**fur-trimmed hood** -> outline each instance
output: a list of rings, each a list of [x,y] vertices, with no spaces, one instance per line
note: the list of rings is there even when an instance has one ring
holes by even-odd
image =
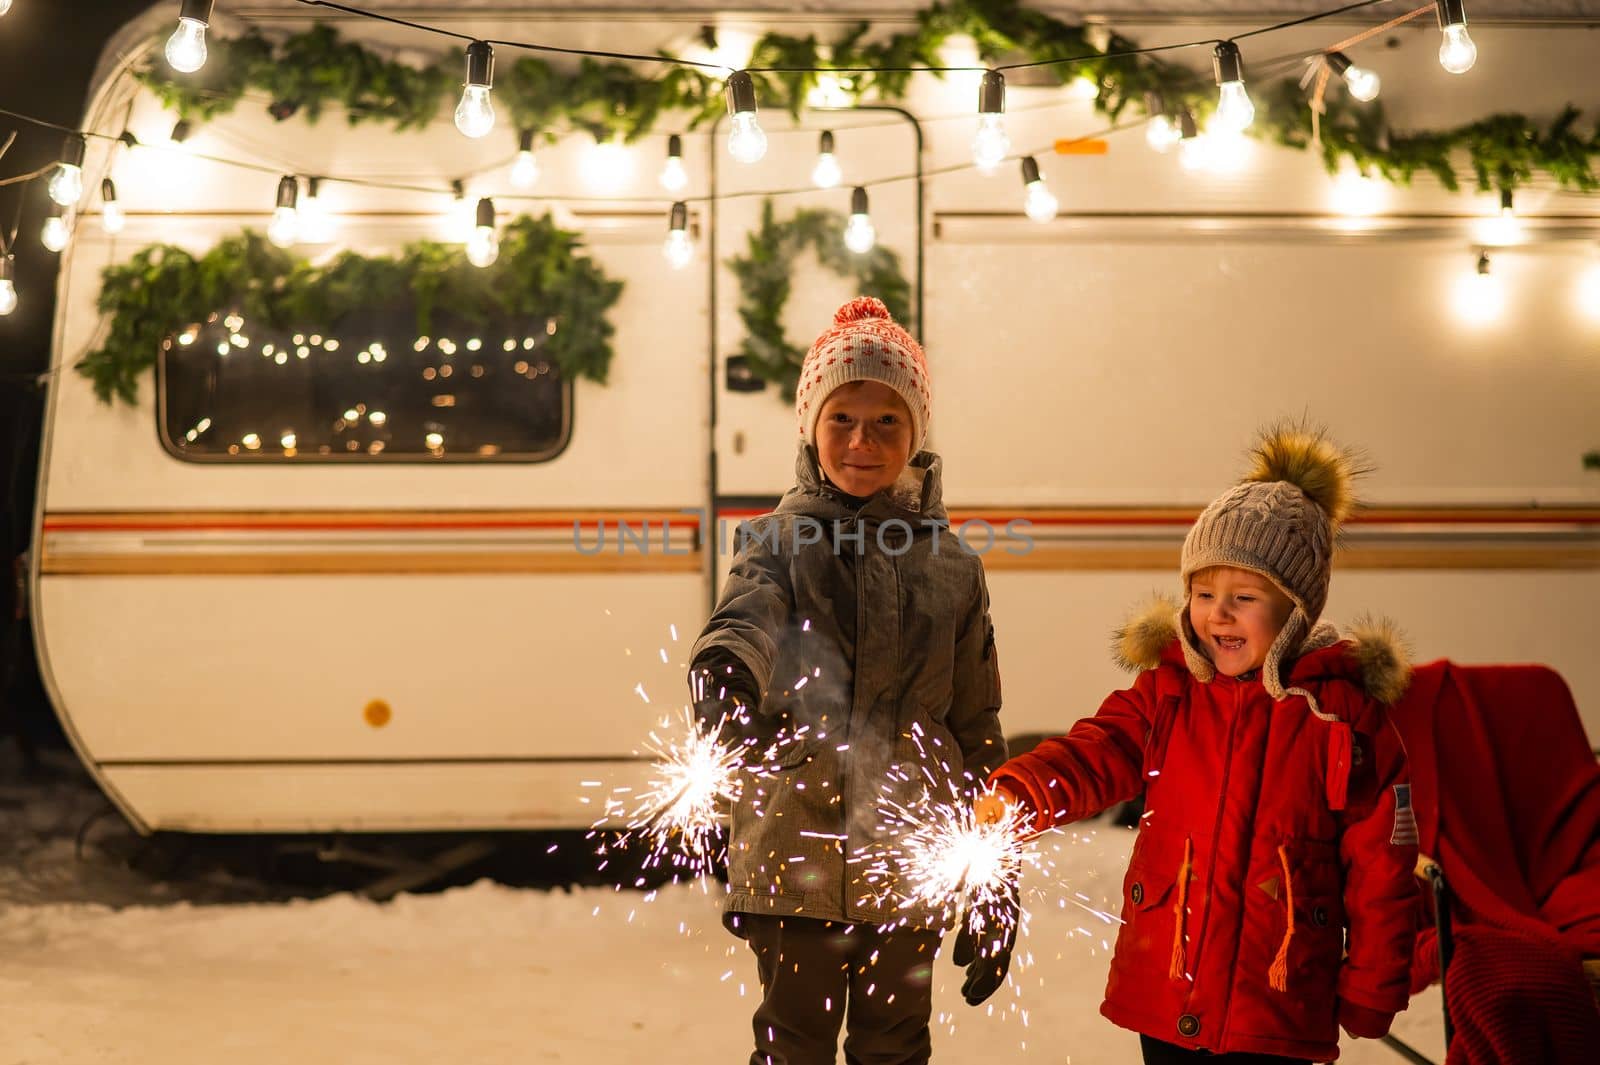
[[[1288,680],[1310,680],[1328,677],[1342,677],[1356,681],[1370,697],[1386,705],[1393,705],[1404,693],[1410,682],[1411,663],[1406,641],[1395,624],[1387,618],[1362,617],[1344,634],[1327,621],[1318,624],[1295,653]],[[1182,666],[1205,681],[1215,676],[1209,662],[1191,650],[1180,636],[1184,606],[1172,597],[1158,596],[1134,613],[1114,634],[1113,656],[1120,668],[1137,673],[1165,663]]]

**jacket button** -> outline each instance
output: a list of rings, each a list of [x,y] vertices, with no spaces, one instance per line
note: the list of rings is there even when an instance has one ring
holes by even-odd
[[[1321,927],[1327,926],[1329,920],[1328,913],[1325,907],[1319,905],[1314,908],[1313,913],[1313,922],[1316,926]]]
[[[1193,1038],[1200,1031],[1200,1022],[1193,1014],[1184,1014],[1178,1019],[1177,1028],[1179,1034],[1187,1038]]]
[[[1143,895],[1143,890],[1141,882],[1134,882],[1130,889],[1130,898],[1135,905],[1142,903]]]

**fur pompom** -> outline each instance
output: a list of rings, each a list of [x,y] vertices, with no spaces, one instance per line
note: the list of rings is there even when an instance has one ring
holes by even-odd
[[[885,304],[875,297],[861,296],[848,301],[837,310],[834,317],[834,326],[844,326],[854,322],[870,319],[881,319],[887,321],[893,321]]]
[[[1118,667],[1130,672],[1141,672],[1153,668],[1159,664],[1162,651],[1177,635],[1177,616],[1181,607],[1178,601],[1165,595],[1156,595],[1115,632],[1113,638],[1113,657]]]
[[[1353,485],[1354,479],[1369,470],[1357,464],[1353,455],[1329,440],[1324,429],[1297,422],[1285,421],[1267,427],[1252,451],[1252,467],[1243,479],[1258,482],[1288,482],[1295,485],[1327,514],[1336,529],[1356,507]]]
[[[1387,618],[1364,615],[1352,624],[1347,634],[1352,643],[1351,654],[1361,668],[1364,688],[1369,696],[1387,706],[1392,706],[1403,696],[1409,685],[1412,671],[1410,649],[1404,636],[1394,622]]]

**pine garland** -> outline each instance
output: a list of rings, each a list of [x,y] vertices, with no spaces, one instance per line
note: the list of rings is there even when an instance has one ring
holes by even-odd
[[[854,100],[904,101],[912,75],[896,68],[939,65],[939,47],[954,34],[971,36],[984,62],[1083,59],[1082,63],[1032,69],[1029,84],[1090,77],[1101,89],[1093,106],[1112,119],[1144,112],[1146,92],[1159,93],[1170,110],[1186,106],[1202,119],[1216,106],[1210,75],[1149,56],[1111,55],[1135,48],[1136,43],[1115,33],[1098,49],[1086,29],[1025,8],[1018,0],[948,0],[919,13],[915,29],[869,42],[870,24],[857,22],[831,43],[769,32],[755,43],[749,67],[871,68],[869,73],[839,76],[840,87]],[[303,33],[273,42],[254,29],[235,39],[212,41],[213,60],[195,76],[175,73],[156,55],[137,74],[180,117],[203,121],[233,110],[249,89],[266,93],[270,113],[280,120],[299,113],[314,123],[331,103],[345,107],[349,123],[386,122],[398,129],[419,129],[434,119],[460,85],[462,59],[452,54],[421,69],[383,58],[321,23]],[[1366,173],[1404,184],[1420,171],[1432,174],[1451,191],[1461,186],[1453,158],[1464,152],[1478,189],[1515,189],[1543,171],[1562,187],[1590,193],[1600,187],[1593,168],[1600,151],[1600,129],[1578,130],[1579,111],[1570,105],[1548,126],[1520,114],[1500,114],[1446,130],[1400,132],[1388,127],[1381,106],[1354,104],[1341,93],[1329,93],[1321,129],[1321,157],[1331,173],[1347,157]],[[532,56],[503,68],[494,93],[517,129],[533,129],[551,140],[564,128],[632,141],[651,131],[666,112],[681,115],[690,130],[716,117],[724,108],[720,81],[696,68],[674,67],[664,73],[583,58],[576,71],[558,70]],[[1302,151],[1312,147],[1309,105],[1295,80],[1254,87],[1260,109],[1253,134]],[[762,105],[798,115],[820,75],[809,72],[753,74]]]
[[[740,284],[738,312],[747,332],[738,353],[757,376],[778,385],[783,399],[793,402],[806,349],[787,340],[781,318],[790,293],[796,257],[809,247],[825,268],[857,282],[859,294],[879,297],[896,320],[915,330],[910,311],[910,284],[901,272],[897,255],[880,245],[861,256],[849,251],[842,240],[847,219],[840,212],[824,209],[801,209],[783,223],[776,220],[771,200],[764,202],[760,227],[747,235],[747,252],[726,262]]]
[[[254,230],[225,240],[199,258],[174,245],[152,245],[104,271],[98,307],[111,321],[106,341],[77,364],[103,402],[137,403],[138,377],[154,365],[159,348],[176,333],[217,313],[235,312],[273,328],[334,331],[344,315],[379,305],[413,308],[419,334],[428,334],[435,311],[445,310],[477,325],[497,320],[555,319],[559,326],[542,349],[564,374],[605,383],[612,354],[612,327],[605,315],[621,294],[623,282],[608,279],[593,261],[579,254],[580,239],[548,218],[521,216],[503,228],[498,261],[484,270],[468,264],[461,245],[424,242],[410,244],[396,257],[366,257],[346,251],[321,268],[276,247]]]

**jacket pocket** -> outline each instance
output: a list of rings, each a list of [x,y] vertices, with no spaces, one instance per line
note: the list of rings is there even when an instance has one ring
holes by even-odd
[[[1247,915],[1245,946],[1240,955],[1242,983],[1254,990],[1247,996],[1262,1006],[1259,1022],[1247,1026],[1258,1034],[1280,1035],[1289,1031],[1309,1040],[1332,1042],[1337,1040],[1336,1002],[1337,978],[1343,955],[1344,916],[1341,865],[1336,843],[1291,838],[1260,858],[1251,879],[1254,885],[1249,897],[1254,903]]]
[[[1176,918],[1174,910],[1175,890],[1183,859],[1183,841],[1143,829],[1123,882],[1123,922],[1118,934],[1108,985],[1107,998],[1139,1003],[1148,996],[1149,981],[1167,978],[1173,953]]]

